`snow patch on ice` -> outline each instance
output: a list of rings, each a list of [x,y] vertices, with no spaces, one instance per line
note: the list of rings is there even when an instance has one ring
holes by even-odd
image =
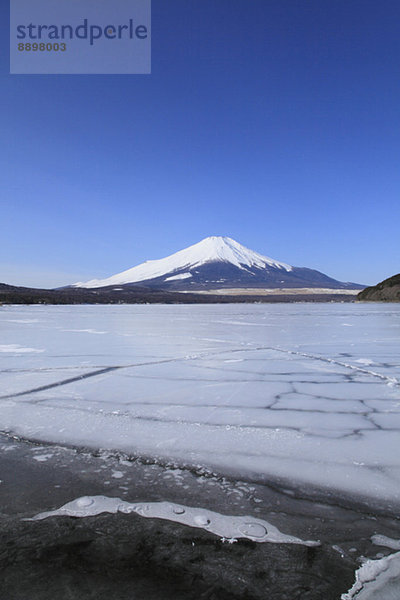
[[[67,332],[73,332],[82,333],[101,334],[105,334],[108,332],[92,329],[67,329],[62,331]]]
[[[14,323],[15,323],[31,324],[36,323],[40,321],[37,319],[5,319],[5,322]]]
[[[225,363],[232,363],[243,362],[243,359],[228,359],[223,362]]]
[[[361,358],[356,360],[355,361],[355,362],[363,365],[369,366],[374,364],[374,361],[371,360],[367,358]]]
[[[20,345],[16,344],[10,344],[6,345],[0,345],[0,352],[3,353],[13,353],[17,354],[28,353],[40,353],[45,351],[43,349],[39,349],[27,347],[24,347]]]
[[[147,518],[157,518],[172,521],[193,527],[207,530],[222,538],[229,539],[243,538],[258,542],[263,542],[297,544],[308,546],[319,546],[321,542],[308,540],[304,541],[299,538],[282,533],[273,525],[266,521],[248,516],[229,516],[205,509],[190,507],[169,502],[137,503],[130,503],[117,498],[113,498],[105,496],[86,496],[74,500],[53,511],[43,512],[26,521],[34,521],[56,516],[87,517],[94,516],[106,512],[114,514],[120,512],[127,514],[134,513]]]
[[[45,462],[54,456],[53,452],[49,454],[36,455],[32,458],[35,460],[39,462]]]

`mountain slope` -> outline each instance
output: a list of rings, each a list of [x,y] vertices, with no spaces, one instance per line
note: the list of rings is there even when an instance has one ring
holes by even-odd
[[[150,260],[123,272],[102,280],[92,280],[88,282],[75,284],[76,287],[101,287],[107,285],[121,285],[157,279],[166,276],[167,281],[188,279],[192,276],[191,270],[210,263],[231,265],[242,270],[254,267],[262,269],[269,266],[290,271],[292,267],[261,255],[246,248],[230,238],[213,236],[206,238],[200,242],[165,258],[157,260]]]
[[[357,295],[357,300],[364,301],[369,301],[376,302],[380,301],[387,302],[400,302],[400,274],[397,274],[377,284],[377,285],[366,288]]]
[[[322,273],[311,269],[295,267],[262,255],[247,248],[229,237],[213,236],[204,239],[200,242],[163,259],[148,261],[123,272],[102,280],[95,279],[84,283],[76,283],[73,287],[84,288],[96,288],[108,286],[130,286],[140,283],[158,289],[190,291],[234,287],[240,288],[247,287],[258,288],[262,287],[285,288],[312,287],[322,287],[336,289],[344,289],[354,287],[364,287],[356,284],[343,283],[335,280]]]

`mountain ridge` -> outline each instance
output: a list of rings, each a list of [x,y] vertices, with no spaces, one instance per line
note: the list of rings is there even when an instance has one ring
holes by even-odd
[[[210,236],[197,243],[164,258],[145,262],[107,278],[75,283],[72,287],[90,289],[111,286],[134,286],[141,283],[152,288],[180,291],[190,291],[209,290],[229,287],[282,288],[322,287],[334,289],[364,288],[359,284],[338,281],[318,271],[304,267],[295,267],[256,252],[225,236]]]

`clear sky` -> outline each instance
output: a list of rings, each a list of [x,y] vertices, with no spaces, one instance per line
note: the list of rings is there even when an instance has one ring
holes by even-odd
[[[0,282],[48,287],[112,275],[148,259],[160,258],[212,235],[227,235],[256,251],[293,265],[316,268],[337,279],[372,284],[400,271],[400,1],[390,0],[152,0],[152,75],[9,75],[8,2],[1,0],[0,104],[1,160]]]

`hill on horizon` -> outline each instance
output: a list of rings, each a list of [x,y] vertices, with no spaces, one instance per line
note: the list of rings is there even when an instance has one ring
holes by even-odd
[[[79,282],[70,287],[90,289],[112,286],[123,287],[141,285],[156,289],[176,291],[202,291],[231,288],[309,288],[348,289],[362,289],[366,286],[355,283],[338,281],[319,271],[304,267],[296,267],[260,254],[249,249],[232,239],[224,236],[210,236],[191,246],[159,260],[150,260],[125,271],[104,279],[95,279],[85,282]]]
[[[367,287],[358,294],[357,300],[361,301],[384,302],[400,302],[400,273],[398,274],[386,279],[374,286]]]

